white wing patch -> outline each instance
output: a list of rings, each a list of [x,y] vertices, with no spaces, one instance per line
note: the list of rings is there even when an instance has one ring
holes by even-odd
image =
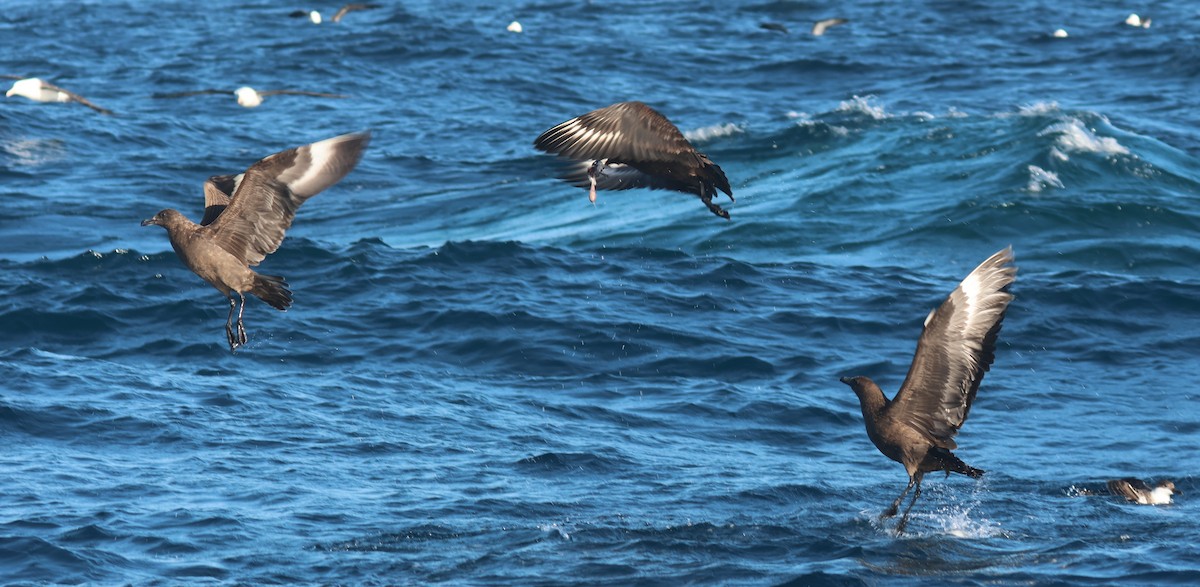
[[[324,189],[328,184],[328,178],[324,178],[326,168],[335,157],[337,153],[336,145],[348,139],[344,136],[312,143],[309,147],[308,166],[298,178],[287,182],[288,188],[298,195],[307,196],[314,194]]]

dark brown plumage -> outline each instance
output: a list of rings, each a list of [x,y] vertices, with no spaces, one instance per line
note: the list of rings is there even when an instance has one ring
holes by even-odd
[[[859,399],[868,435],[880,452],[905,466],[910,479],[907,487],[882,516],[894,516],[906,494],[915,486],[916,490],[897,527],[897,532],[903,531],[910,510],[920,494],[923,474],[935,471],[955,472],[978,479],[984,472],[967,465],[950,451],[957,448],[954,437],[966,419],[983,377],[993,363],[996,340],[1008,305],[1014,296],[1007,292],[1016,275],[1011,246],[994,254],[968,275],[940,306],[927,316],[908,375],[893,399],[889,401],[878,386],[868,377],[845,377],[840,380],[851,387]]]
[[[715,215],[728,219],[730,214],[712,201],[719,189],[733,199],[730,185],[723,171],[705,155],[697,151],[667,118],[641,102],[622,102],[590,112],[557,125],[541,134],[533,143],[537,149],[572,161],[571,169],[561,178],[574,185],[589,188],[589,199],[594,203],[596,190],[622,190],[636,188],[666,189],[697,195]]]
[[[369,140],[369,132],[344,135],[277,153],[259,161],[238,176],[214,176],[205,183],[205,214],[200,224],[196,224],[174,209],[163,210],[141,224],[163,226],[167,231],[172,247],[186,266],[225,295],[231,304],[225,332],[232,352],[247,341],[242,318],[245,302],[244,293],[252,293],[279,310],[286,310],[293,300],[284,277],[259,274],[250,269],[278,248],[301,203],[340,180],[356,166]],[[233,313],[237,303],[232,293],[237,293],[242,303],[234,332]]]

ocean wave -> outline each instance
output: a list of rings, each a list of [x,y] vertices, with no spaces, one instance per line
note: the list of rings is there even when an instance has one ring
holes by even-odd
[[[1086,127],[1083,122],[1075,118],[1070,118],[1062,122],[1053,125],[1040,132],[1039,136],[1053,135],[1056,139],[1056,145],[1066,152],[1089,152],[1107,154],[1130,154],[1129,149],[1119,144],[1117,140],[1111,137],[1099,137]]]
[[[722,137],[744,132],[742,128],[738,125],[733,123],[725,123],[711,126],[688,130],[683,133],[685,138],[694,142],[704,142],[715,138]]]
[[[1058,188],[1063,188],[1065,187],[1057,174],[1034,165],[1029,165],[1029,182],[1026,189],[1032,193],[1038,193],[1049,187]]]

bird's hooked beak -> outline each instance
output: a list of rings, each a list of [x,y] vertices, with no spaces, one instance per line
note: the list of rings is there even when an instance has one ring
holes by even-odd
[[[141,221],[140,225],[144,227],[151,225],[158,225],[157,217],[153,217],[148,219]]]
[[[838,379],[840,380],[839,381],[847,385],[852,385],[852,378],[850,377],[842,377]]]

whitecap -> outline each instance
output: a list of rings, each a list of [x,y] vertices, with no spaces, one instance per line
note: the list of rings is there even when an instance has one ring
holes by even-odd
[[[843,137],[848,136],[850,132],[849,128],[808,119],[803,119],[796,122],[796,126],[804,128],[811,128],[822,129],[837,137]]]
[[[538,528],[543,532],[566,541],[571,541],[571,535],[567,532],[557,523],[552,523],[545,525],[539,525]]]
[[[734,134],[744,132],[742,128],[735,124],[731,123],[709,126],[691,130],[684,132],[685,138],[690,141],[698,141],[703,142],[715,138]]]
[[[65,158],[67,151],[65,145],[62,141],[54,139],[21,139],[1,144],[0,148],[7,154],[14,158],[14,164],[21,166],[36,166],[59,161]]]
[[[1034,165],[1029,165],[1028,169],[1030,177],[1027,186],[1027,191],[1034,193],[1040,192],[1047,187],[1064,188],[1064,185],[1056,173],[1046,170]]]
[[[1037,116],[1057,112],[1059,111],[1059,104],[1055,101],[1043,101],[1025,105],[1019,107],[1018,114],[1022,116]]]
[[[1071,118],[1053,125],[1040,132],[1039,136],[1057,134],[1056,144],[1065,151],[1088,152],[1094,152],[1108,154],[1129,154],[1129,149],[1120,144],[1116,139],[1109,137],[1098,137],[1084,125],[1082,121]]]
[[[61,354],[49,351],[46,351],[35,347],[31,347],[32,354],[41,358],[52,359],[58,361],[85,361],[90,360],[88,357],[75,355]]]
[[[860,97],[856,95],[849,100],[840,102],[835,111],[839,112],[856,113],[860,113],[865,114],[875,120],[883,120],[891,117],[882,106],[872,104],[873,96]]]

